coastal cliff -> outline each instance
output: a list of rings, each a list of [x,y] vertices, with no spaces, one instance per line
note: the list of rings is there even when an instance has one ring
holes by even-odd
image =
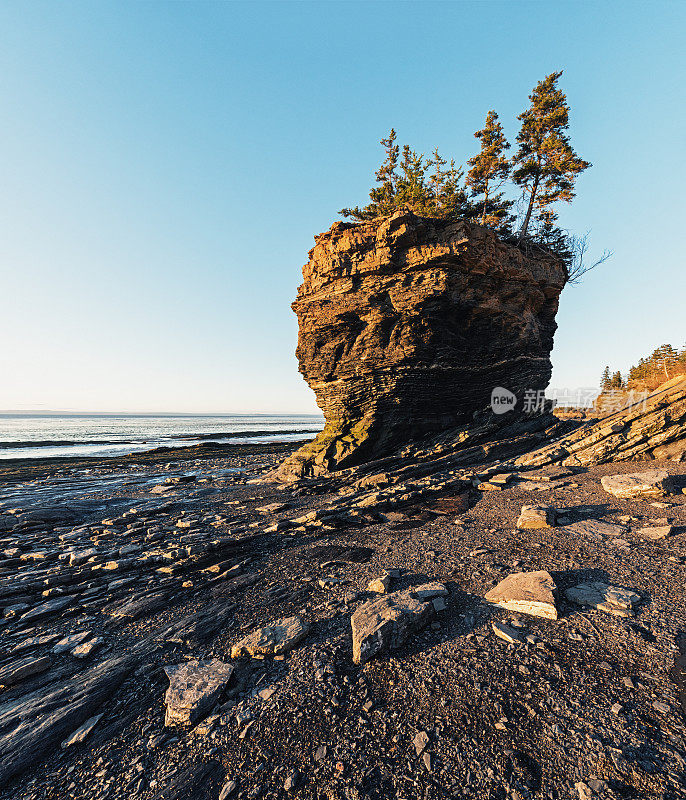
[[[298,357],[301,373],[313,390],[326,419],[324,431],[281,464],[275,476],[283,480],[323,474],[387,454],[401,445],[470,421],[474,413],[489,407],[491,390],[498,385],[513,392],[520,402],[526,390],[542,390],[549,382],[558,298],[567,278],[564,265],[548,253],[529,255],[500,239],[492,230],[460,220],[448,221],[417,216],[402,209],[389,218],[356,224],[338,222],[315,240],[293,308],[299,320]]]

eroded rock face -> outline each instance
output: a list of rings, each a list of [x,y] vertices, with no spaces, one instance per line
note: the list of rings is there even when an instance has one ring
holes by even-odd
[[[563,264],[547,256],[526,256],[520,249],[502,242],[491,230],[462,221],[448,222],[418,217],[402,210],[386,220],[355,224],[335,223],[329,231],[318,236],[303,271],[304,280],[293,306],[299,321],[298,357],[300,370],[315,393],[326,420],[325,430],[282,464],[275,477],[286,480],[336,470],[385,455],[398,446],[468,421],[475,411],[487,408],[493,388],[501,386],[515,393],[521,402],[525,391],[542,389],[548,384],[558,298],[566,280]]]

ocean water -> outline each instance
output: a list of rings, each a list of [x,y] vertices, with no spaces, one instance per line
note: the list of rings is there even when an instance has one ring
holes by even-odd
[[[160,447],[185,447],[207,442],[230,444],[297,441],[313,438],[323,426],[323,418],[318,415],[230,415],[118,415],[0,414],[0,459],[71,457],[107,457],[151,450]]]

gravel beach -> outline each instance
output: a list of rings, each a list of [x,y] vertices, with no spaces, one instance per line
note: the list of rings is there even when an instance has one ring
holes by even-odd
[[[0,798],[358,798],[686,798],[684,596],[686,569],[686,465],[642,461],[539,474],[462,471],[460,482],[389,510],[358,487],[321,479],[286,488],[263,479],[294,445],[201,447],[104,460],[4,463],[0,470]],[[510,574],[547,572],[554,586],[553,619],[512,611],[485,600],[485,595]],[[601,477],[666,468],[674,487],[664,496],[620,500],[602,487]],[[355,663],[351,617],[361,620],[391,604],[395,622],[355,635],[379,648],[365,663]],[[524,505],[545,506],[546,527],[516,528]],[[610,602],[589,603],[589,584],[617,590]],[[573,600],[577,587],[586,587],[585,603]]]

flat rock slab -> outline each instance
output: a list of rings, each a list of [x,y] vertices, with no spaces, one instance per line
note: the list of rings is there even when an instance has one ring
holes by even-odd
[[[511,482],[518,474],[514,472],[497,473],[489,478],[489,483],[502,486],[507,484]]]
[[[87,630],[79,632],[67,636],[60,640],[52,649],[52,653],[59,654],[72,650],[92,635],[90,631]]]
[[[379,653],[399,648],[407,642],[412,634],[425,626],[435,613],[431,599],[448,593],[443,584],[427,584],[412,589],[389,594],[361,605],[352,616],[351,620],[353,644],[353,661],[358,664],[364,664]]]
[[[232,647],[231,658],[237,658],[244,654],[252,656],[261,655],[279,655],[287,652],[297,645],[309,632],[310,624],[297,615],[279,620],[270,625],[255,630]]]
[[[113,607],[106,609],[112,616],[114,620],[133,621],[143,616],[148,616],[167,606],[167,594],[158,592],[142,597],[135,597]]]
[[[617,616],[628,617],[633,616],[633,609],[640,601],[640,596],[630,590],[608,584],[601,581],[595,581],[580,584],[565,591],[565,598],[578,605],[591,607]]]
[[[522,476],[528,480],[535,481],[545,481],[547,482],[559,480],[563,478],[572,476],[574,474],[572,470],[562,467],[550,467],[533,472],[526,473]]]
[[[516,527],[520,529],[539,529],[548,528],[553,526],[555,513],[553,508],[543,505],[523,505],[521,512],[516,524]]]
[[[513,644],[518,643],[522,643],[523,640],[518,631],[512,627],[500,622],[492,622],[492,628],[495,635],[502,640]]]
[[[62,742],[61,747],[63,749],[79,743],[83,742],[104,714],[101,713],[90,718],[85,722],[66,739]]]
[[[98,636],[82,643],[75,647],[71,652],[72,656],[80,659],[88,657],[104,643],[104,638]]]
[[[558,618],[555,597],[557,589],[552,576],[545,570],[525,573],[513,573],[499,583],[484,596],[487,601],[511,611],[554,620]]]
[[[57,613],[61,611],[74,602],[72,597],[60,597],[53,600],[48,601],[37,606],[23,614],[20,618],[21,623],[35,622]]]
[[[164,668],[170,682],[165,697],[166,710],[165,725],[188,725],[193,724],[203,717],[213,706],[233,674],[234,667],[217,659],[206,662],[194,660],[178,665],[168,666]]]
[[[421,601],[424,601],[439,597],[445,597],[448,595],[448,591],[444,584],[435,582],[412,587],[409,591],[413,597]]]
[[[641,528],[635,531],[638,535],[644,538],[655,541],[670,537],[674,531],[673,525],[666,525],[664,526],[653,526]]]
[[[46,656],[40,657],[26,657],[10,663],[0,669],[0,685],[10,686],[32,676],[43,672],[50,668],[51,662],[50,658]]]
[[[588,519],[566,525],[561,531],[575,536],[582,535],[593,539],[600,540],[606,537],[611,538],[615,538],[620,537],[626,533],[627,529],[623,526],[594,519]]]
[[[601,485],[607,492],[620,499],[626,499],[661,496],[672,490],[672,483],[669,473],[665,470],[650,470],[643,472],[601,477]]]
[[[289,504],[282,502],[275,502],[259,507],[255,509],[258,513],[268,515],[280,512],[289,508]]]

